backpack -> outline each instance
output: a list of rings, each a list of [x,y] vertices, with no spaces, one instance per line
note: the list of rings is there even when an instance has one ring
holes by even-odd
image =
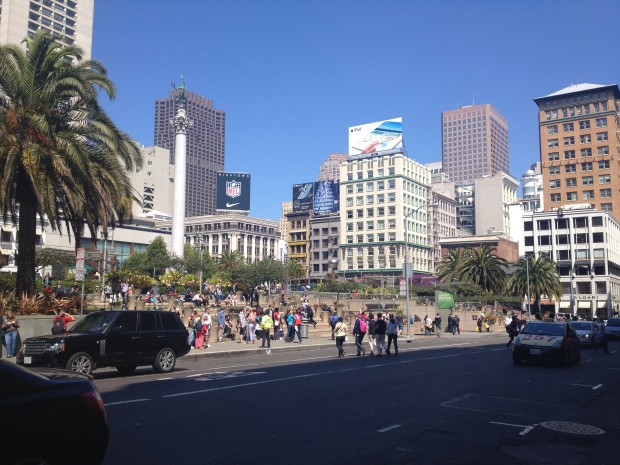
[[[65,332],[64,325],[64,320],[59,316],[58,316],[54,318],[53,323],[51,330],[51,331],[53,335],[60,334],[64,332]]]
[[[367,329],[367,323],[365,319],[360,317],[359,328],[361,332],[366,333]]]
[[[331,324],[334,325],[336,324],[338,320],[338,316],[337,315],[333,315],[330,319]]]
[[[202,333],[202,325],[203,327],[202,319],[200,318],[196,321],[195,326],[195,331],[200,333],[201,331]]]

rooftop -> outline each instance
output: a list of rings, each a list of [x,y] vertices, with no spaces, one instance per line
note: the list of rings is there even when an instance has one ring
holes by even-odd
[[[536,101],[541,99],[545,99],[553,97],[581,92],[611,87],[616,87],[617,90],[617,85],[613,84],[604,85],[587,83],[582,83],[580,84],[573,84],[560,90],[548,95],[534,99]]]

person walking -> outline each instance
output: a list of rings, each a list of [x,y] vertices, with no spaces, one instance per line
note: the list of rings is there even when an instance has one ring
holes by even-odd
[[[393,314],[389,313],[389,320],[387,323],[386,331],[388,339],[386,354],[388,356],[392,355],[390,351],[392,343],[394,344],[394,355],[398,357],[398,344],[397,342],[399,333],[402,331],[402,327],[399,323],[395,318]]]
[[[374,315],[371,311],[368,316],[368,340],[370,348],[370,356],[374,356],[374,350],[376,346],[375,338],[375,334],[376,320],[374,319]]]
[[[385,337],[387,329],[387,324],[383,317],[382,313],[377,313],[377,319],[375,325],[375,336],[377,347],[377,356],[382,356],[384,351],[385,353],[387,349],[385,341]]]
[[[480,334],[482,331],[483,317],[479,317],[477,320],[477,330]]]
[[[433,323],[434,325],[434,329],[436,332],[437,337],[440,337],[441,333],[441,328],[442,320],[439,314],[440,313],[437,313]]]
[[[455,315],[453,321],[453,323],[452,334],[455,335],[457,331],[460,336],[460,319],[458,315]]]
[[[190,347],[194,346],[195,338],[195,329],[194,331],[197,310],[194,310],[192,314],[190,314],[188,321],[188,326],[187,324],[189,336],[188,341]]]
[[[335,313],[329,317],[329,323],[332,329],[332,340],[334,340],[334,333],[335,325],[336,325],[338,321],[338,317],[337,313]]]
[[[355,339],[355,344],[357,348],[357,352],[356,356],[361,356],[365,355],[365,350],[362,342],[366,334],[367,328],[367,323],[366,318],[364,312],[360,312],[355,322],[353,332]]]
[[[302,319],[301,308],[298,308],[297,312],[294,315],[294,328],[295,332],[297,335],[299,344],[302,344],[301,327],[302,323]]]
[[[275,307],[273,314],[273,318],[272,316],[274,327],[274,341],[278,341],[280,338],[280,330],[281,326],[280,317],[279,307]]]
[[[288,342],[291,343],[294,341],[294,334],[295,330],[294,321],[294,315],[291,309],[290,308],[287,312],[286,316],[286,320],[288,332]]]
[[[238,323],[239,335],[239,339],[238,343],[246,343],[246,339],[247,323],[246,315],[244,310],[239,311]]]
[[[343,321],[342,317],[339,317],[333,331],[332,330],[332,335],[335,335],[336,346],[337,346],[339,353],[338,357],[344,357],[345,353],[343,345],[346,339],[347,333],[347,325]]]
[[[517,319],[515,314],[513,313],[511,317],[510,323],[506,326],[507,331],[510,337],[510,338],[507,344],[508,348],[512,342],[513,342],[515,337],[518,335],[519,331],[519,320]]]
[[[194,317],[194,326],[195,340],[194,338],[195,348],[199,350],[203,348],[204,340],[204,336],[206,332],[206,326],[203,321],[202,316],[202,312],[198,311]]]
[[[273,325],[273,321],[271,316],[269,310],[266,310],[264,314],[262,315],[260,323],[262,332],[262,348],[270,348],[270,332]]]
[[[317,322],[314,320],[313,315],[314,317],[314,312],[311,306],[309,304],[305,306],[306,313],[308,321],[308,324],[313,324],[314,328],[316,328]]]
[[[11,358],[15,357],[16,353],[16,345],[18,334],[18,329],[20,326],[18,320],[15,315],[12,311],[7,311],[5,317],[2,321],[1,326],[2,331],[4,332],[4,336],[7,353],[6,358]]]
[[[605,325],[603,317],[599,317],[597,323],[597,327],[598,331],[595,337],[595,344],[594,346],[596,350],[596,343],[600,343],[602,346],[605,354],[609,354],[608,345],[608,337],[605,330]]]
[[[204,334],[204,347],[202,348],[209,348],[211,347],[209,343],[211,333],[212,325],[212,319],[211,317],[208,309],[206,309],[203,314],[202,317],[202,321],[204,329],[205,329]]]
[[[256,340],[256,312],[254,308],[251,308],[247,318],[248,324],[247,323],[248,337],[248,342],[250,342],[254,344]]]
[[[224,309],[221,306],[220,308],[217,315],[218,321],[218,331],[217,342],[223,342],[223,340],[224,328],[226,324],[225,313]]]
[[[430,336],[432,333],[432,321],[429,315],[426,315],[425,318],[425,336]]]

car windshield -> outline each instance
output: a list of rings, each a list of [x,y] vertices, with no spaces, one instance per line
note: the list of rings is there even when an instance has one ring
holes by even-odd
[[[607,326],[620,326],[620,319],[616,318],[612,318],[614,319],[609,319],[607,322]]]
[[[531,322],[526,325],[521,334],[545,335],[558,336],[564,336],[565,332],[565,326],[561,324],[543,323]]]
[[[72,327],[68,332],[101,332],[105,330],[110,324],[116,315],[115,313],[103,312],[92,314],[87,316]]]
[[[591,330],[592,328],[592,323],[590,322],[572,322],[571,325],[575,330]]]

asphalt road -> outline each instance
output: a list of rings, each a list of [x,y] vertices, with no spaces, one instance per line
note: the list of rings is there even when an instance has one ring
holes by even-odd
[[[620,342],[610,342],[611,355],[584,350],[581,363],[567,367],[526,364],[514,366],[503,334],[482,339],[419,338],[411,344],[402,344],[399,357],[354,357],[352,347],[345,358],[339,360],[333,347],[259,355],[212,359],[180,360],[174,373],[163,376],[141,367],[133,377],[122,377],[112,370],[96,371],[95,380],[106,405],[112,431],[105,465],[144,464],[318,464],[618,464],[620,432]]]

